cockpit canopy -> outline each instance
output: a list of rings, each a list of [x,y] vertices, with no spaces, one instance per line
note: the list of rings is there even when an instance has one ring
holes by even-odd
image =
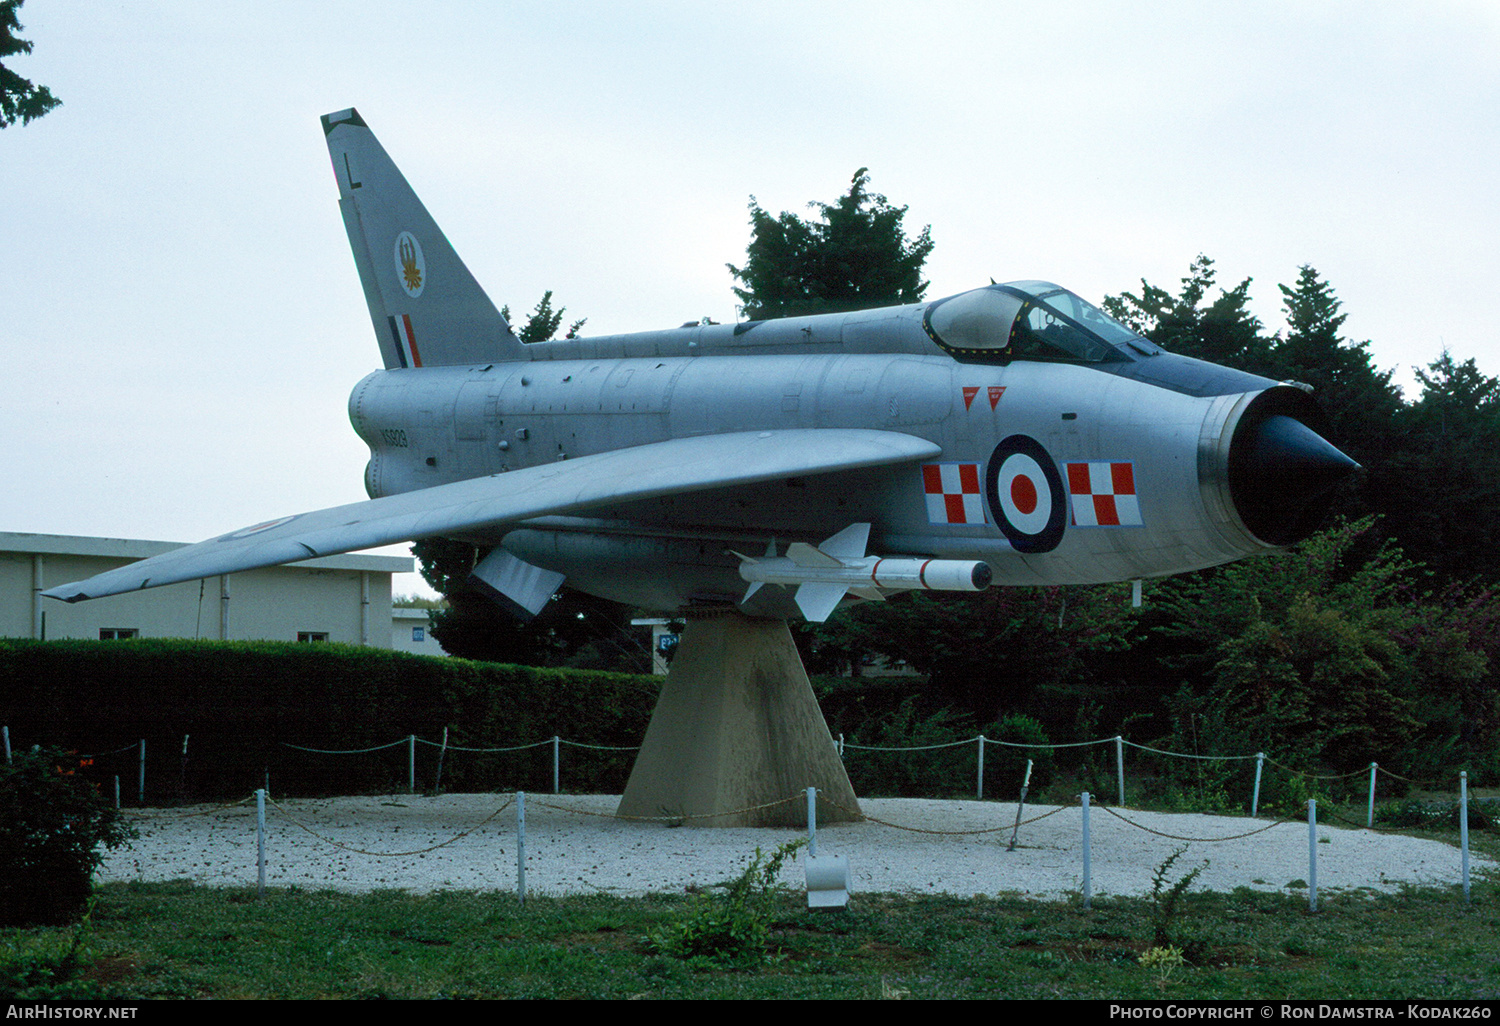
[[[988,286],[937,301],[927,308],[922,325],[931,339],[962,362],[1008,362],[1014,359],[1090,363],[1120,362],[1129,359],[1127,345],[1141,356],[1157,353],[1158,348],[1077,295],[1049,282],[1024,281]]]

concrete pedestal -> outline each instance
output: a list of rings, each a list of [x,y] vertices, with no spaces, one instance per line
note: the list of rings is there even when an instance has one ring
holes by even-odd
[[[784,620],[756,620],[730,612],[689,619],[618,809],[618,815],[636,817],[680,817],[687,826],[806,827],[805,788],[819,788],[818,824],[860,819],[857,801]]]

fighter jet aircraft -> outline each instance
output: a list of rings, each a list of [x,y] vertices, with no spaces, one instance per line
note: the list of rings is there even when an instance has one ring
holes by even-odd
[[[904,589],[1113,582],[1179,573],[1285,547],[1311,531],[1325,511],[1331,487],[1357,466],[1323,437],[1324,423],[1309,390],[1165,352],[1068,290],[1042,280],[994,284],[930,302],[853,312],[522,345],[460,259],[358,112],[349,109],[322,117],[345,224],[385,367],[356,384],[348,404],[353,427],[372,452],[364,477],[369,501],[272,519],[44,593],[73,601],[425,537],[453,537],[495,549],[474,571],[499,600],[525,614],[537,612],[561,584],[656,611],[727,605],[757,616],[825,618],[847,598],[875,600]]]

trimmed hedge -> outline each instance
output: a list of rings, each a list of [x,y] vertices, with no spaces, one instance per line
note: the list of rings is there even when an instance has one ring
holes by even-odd
[[[551,670],[428,657],[343,645],[138,639],[124,642],[0,640],[0,722],[10,726],[13,745],[61,744],[85,753],[106,753],[147,740],[147,801],[240,797],[263,784],[269,771],[273,793],[307,795],[405,789],[408,756],[405,744],[357,757],[314,755],[286,745],[345,751],[382,745],[409,734],[436,742],[447,726],[452,747],[497,747],[562,738],[601,745],[639,745],[660,687],[653,677],[599,672]],[[441,782],[444,790],[551,790],[551,750],[549,745],[522,753],[485,755],[448,751]],[[565,779],[570,789],[622,790],[634,752],[606,753],[570,747],[564,755]],[[101,783],[118,773],[124,795],[135,794],[137,754],[133,749],[96,759],[92,771]],[[431,788],[437,767],[437,748],[418,745],[418,788]],[[182,756],[184,734],[189,736],[187,758]]]
[[[448,727],[450,748],[441,758],[435,744],[416,745],[416,785],[420,791],[551,791],[552,735],[562,737],[561,782],[567,792],[622,793],[660,690],[661,678],[644,675],[538,668],[430,657],[345,645],[152,639],[38,641],[0,639],[0,724],[9,725],[13,746],[59,745],[96,758],[82,771],[107,791],[119,776],[123,802],[135,803],[139,738],[147,741],[146,803],[242,798],[268,782],[274,796],[403,792],[409,780],[407,734],[436,743]],[[908,679],[817,678],[813,683],[829,726],[855,743],[902,747],[971,738],[980,731],[966,718],[923,702],[923,681]],[[859,753],[846,759],[852,782],[861,795],[971,794],[974,786],[974,746],[919,753]],[[1011,750],[992,750],[987,760],[987,793],[1010,795],[1020,781]],[[1013,726],[991,725],[988,737],[1046,743],[1045,735],[1010,737]],[[324,755],[292,747],[344,751],[392,744],[362,755]],[[521,751],[475,754],[460,749],[536,745]],[[625,751],[601,751],[579,745],[618,746]]]

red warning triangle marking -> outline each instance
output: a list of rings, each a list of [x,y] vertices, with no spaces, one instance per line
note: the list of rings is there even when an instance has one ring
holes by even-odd
[[[989,386],[988,393],[989,403],[993,412],[996,407],[1007,386]]]
[[[973,400],[978,393],[979,390],[978,386],[964,386],[962,389],[964,404],[967,411],[970,408]]]

